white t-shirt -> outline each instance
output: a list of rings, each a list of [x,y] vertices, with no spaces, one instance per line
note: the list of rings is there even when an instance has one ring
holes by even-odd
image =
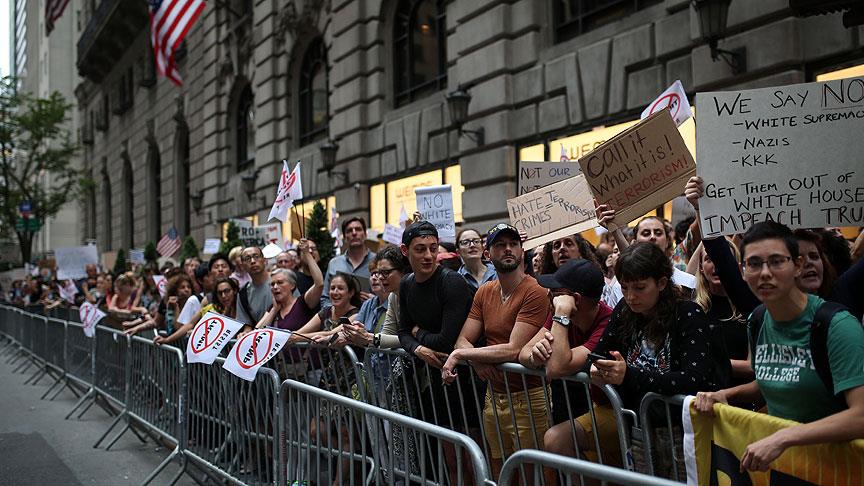
[[[623,293],[617,278],[613,277],[613,279],[605,285],[602,293],[601,300],[613,309],[623,297]],[[673,267],[673,271],[672,282],[677,285],[689,289],[695,289],[696,283],[696,277],[690,274]]]
[[[179,315],[175,320],[178,324],[174,327],[184,324],[190,323],[197,313],[200,311],[201,307],[199,299],[195,295],[191,295],[187,300]]]

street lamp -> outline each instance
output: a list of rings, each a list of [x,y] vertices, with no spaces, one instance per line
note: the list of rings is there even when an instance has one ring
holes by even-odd
[[[468,109],[471,99],[471,95],[460,87],[456,90],[449,93],[446,97],[451,120],[454,126],[457,130],[460,136],[465,135],[472,140],[479,146],[483,146],[485,139],[485,131],[483,127],[473,130],[462,129],[462,126],[468,118]]]
[[[746,70],[746,49],[742,47],[731,51],[718,48],[718,41],[725,37],[728,18],[728,11],[732,0],[690,0],[699,18],[699,25],[702,38],[710,47],[712,60],[715,62],[720,58],[732,68],[733,75],[743,74]]]
[[[242,183],[242,187],[248,198],[251,200],[256,188],[255,185],[257,178],[258,170],[245,174],[241,177]]]
[[[319,147],[322,162],[323,170],[326,171],[329,178],[335,175],[341,177],[346,184],[348,181],[348,174],[344,171],[334,171],[336,163],[336,153],[338,152],[339,146],[334,140],[329,139]]]
[[[199,190],[194,194],[190,195],[191,205],[197,215],[201,210],[204,196],[203,191]]]

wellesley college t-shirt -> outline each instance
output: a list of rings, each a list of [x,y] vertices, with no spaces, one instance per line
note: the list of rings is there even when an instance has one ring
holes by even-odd
[[[794,320],[786,322],[775,322],[767,311],[758,337],[753,365],[760,390],[767,403],[769,415],[805,423],[815,421],[840,411],[843,407],[828,391],[815,370],[810,351],[810,328],[817,309],[824,301],[816,295],[809,295],[807,304],[803,312]],[[844,311],[836,313],[830,325],[828,336],[828,353],[835,394],[864,384],[864,330],[853,316]]]

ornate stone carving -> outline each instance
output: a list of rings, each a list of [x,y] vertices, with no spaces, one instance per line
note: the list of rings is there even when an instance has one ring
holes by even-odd
[[[322,12],[329,14],[331,7],[330,0],[305,0],[299,12],[296,5],[299,0],[287,2],[278,13],[276,35],[276,39],[280,45],[284,45],[287,35],[297,38],[299,34],[306,30],[317,29]]]

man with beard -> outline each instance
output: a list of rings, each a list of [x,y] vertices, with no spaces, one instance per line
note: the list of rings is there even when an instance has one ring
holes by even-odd
[[[547,409],[544,388],[539,378],[531,377],[523,381],[520,375],[505,376],[494,368],[494,364],[517,361],[520,351],[545,324],[549,313],[549,302],[546,292],[533,277],[525,274],[523,263],[523,250],[519,233],[515,227],[502,223],[490,229],[487,235],[485,256],[492,262],[498,274],[498,280],[483,284],[474,296],[472,308],[456,342],[454,351],[450,354],[442,369],[442,379],[448,383],[456,379],[456,366],[461,362],[468,362],[479,376],[491,384],[486,393],[483,415],[484,431],[489,444],[494,476],[500,471],[503,458],[522,448],[543,449],[542,438],[548,427]],[[474,347],[485,336],[486,346]]]

